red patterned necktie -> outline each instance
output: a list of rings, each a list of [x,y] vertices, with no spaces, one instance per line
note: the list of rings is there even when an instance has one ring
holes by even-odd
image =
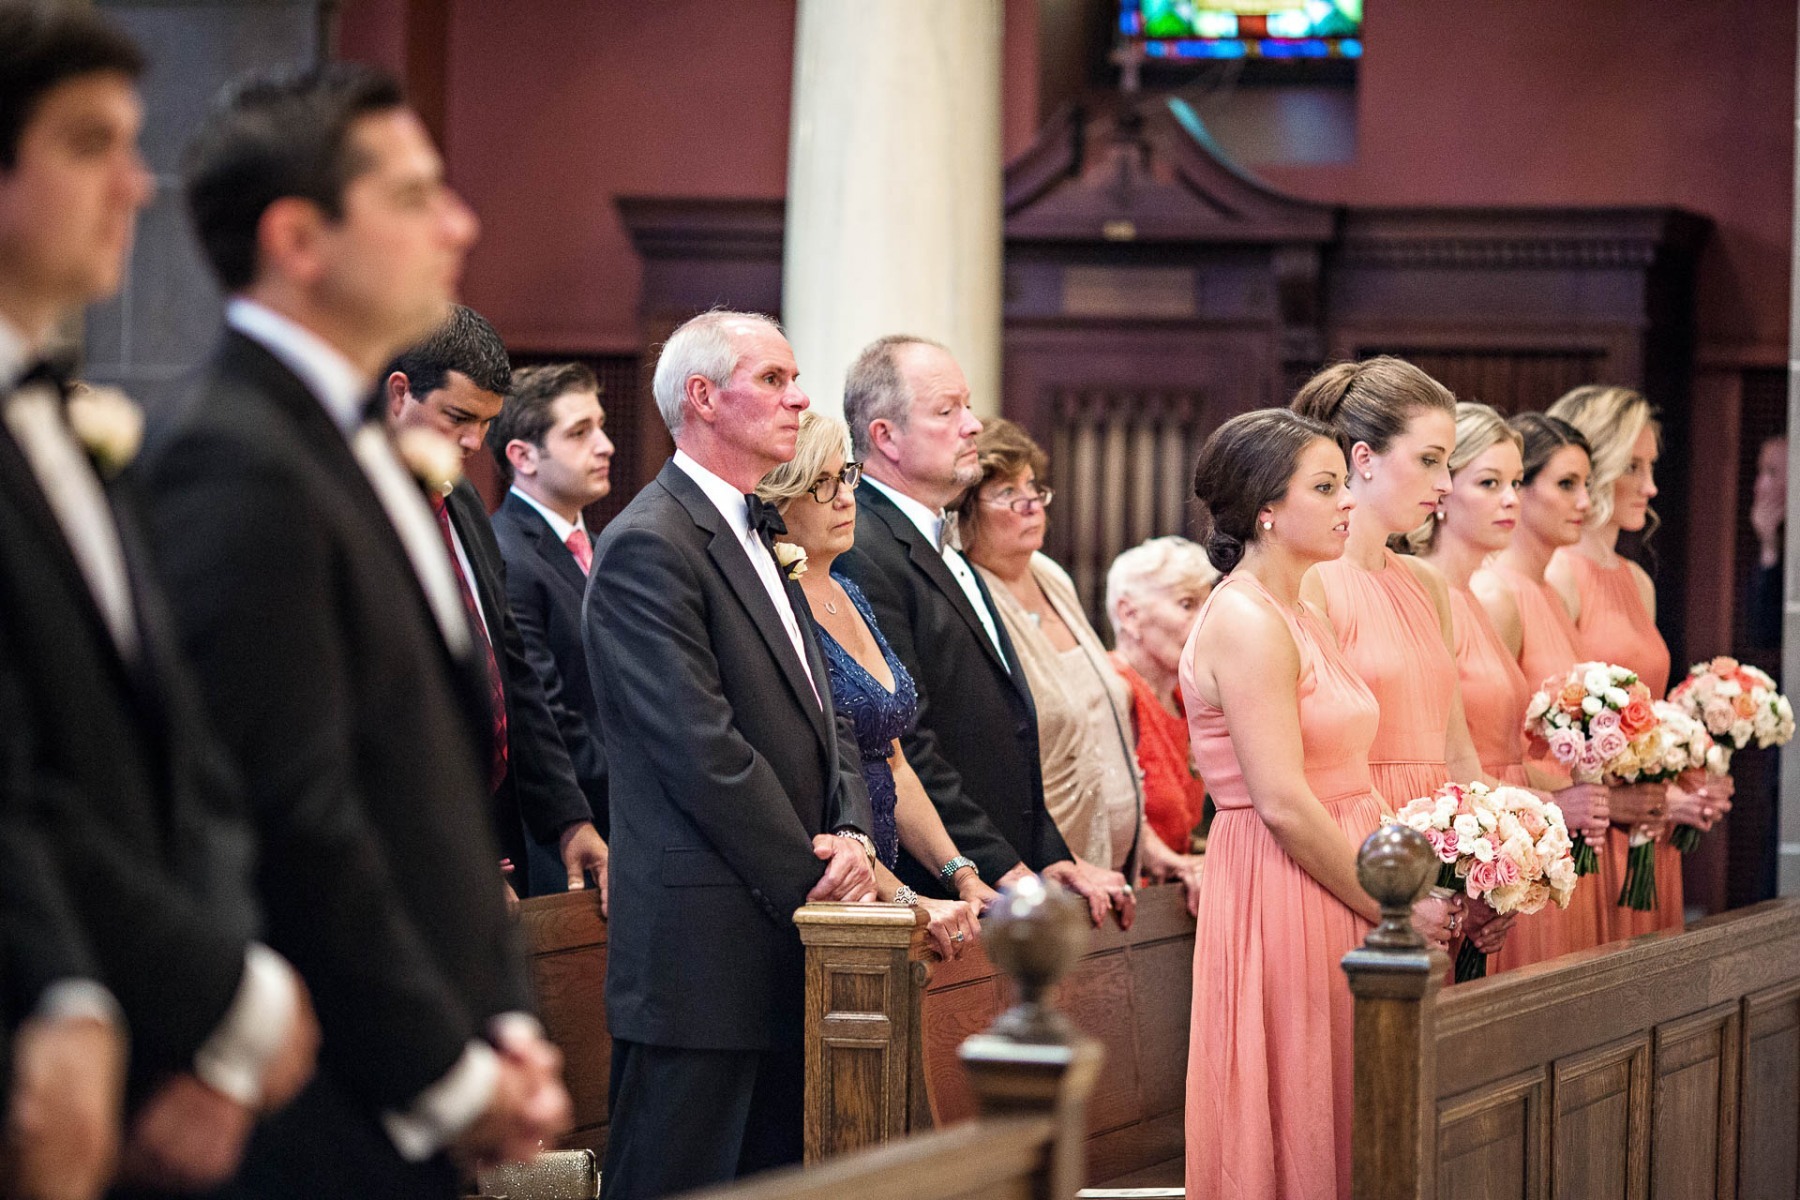
[[[508,726],[505,691],[496,656],[470,582],[463,572],[457,553],[445,501],[442,496],[433,496],[432,504],[471,627],[485,656],[493,721],[493,731],[489,784],[491,793],[497,791],[506,774],[508,762]]]
[[[568,536],[564,543],[580,566],[584,575],[591,572],[592,558],[592,550],[590,538],[584,529],[577,527]]]

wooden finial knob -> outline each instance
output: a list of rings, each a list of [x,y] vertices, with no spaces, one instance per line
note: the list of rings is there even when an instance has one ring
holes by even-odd
[[[1045,993],[1075,965],[1089,945],[1089,928],[1083,905],[1055,884],[1047,884],[1037,875],[1028,875],[1002,890],[986,917],[983,941],[990,959],[1013,980],[1020,1002],[999,1018],[989,1032],[1019,1041],[1060,1042],[1068,1037],[1067,1021],[1044,1003]]]
[[[1367,946],[1394,949],[1417,949],[1426,944],[1411,924],[1412,905],[1427,892],[1436,876],[1438,861],[1424,835],[1406,826],[1389,821],[1370,834],[1358,852],[1357,867],[1359,882],[1381,908],[1382,921],[1364,940]]]

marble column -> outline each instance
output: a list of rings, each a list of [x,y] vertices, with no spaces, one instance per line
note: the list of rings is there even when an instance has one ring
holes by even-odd
[[[880,335],[904,332],[930,337],[949,346],[965,369],[978,413],[998,413],[1000,396],[1002,209],[1001,107],[1001,0],[800,0],[796,41],[785,244],[783,317],[809,393],[821,410],[840,412],[844,373],[862,347]]]

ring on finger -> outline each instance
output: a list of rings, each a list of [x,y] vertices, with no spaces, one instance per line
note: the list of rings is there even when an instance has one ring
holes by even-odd
[[[951,941],[960,943],[965,940],[966,935],[962,930],[956,930],[951,935]]]

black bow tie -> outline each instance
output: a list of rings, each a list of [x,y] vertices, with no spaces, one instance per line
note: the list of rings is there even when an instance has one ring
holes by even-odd
[[[754,532],[766,543],[771,543],[776,536],[786,534],[788,529],[776,505],[769,503],[753,493],[746,496],[750,529]]]
[[[65,399],[69,396],[74,373],[72,361],[61,357],[43,357],[34,362],[20,379],[18,385],[19,390],[36,385],[47,385],[52,388],[58,397]]]

